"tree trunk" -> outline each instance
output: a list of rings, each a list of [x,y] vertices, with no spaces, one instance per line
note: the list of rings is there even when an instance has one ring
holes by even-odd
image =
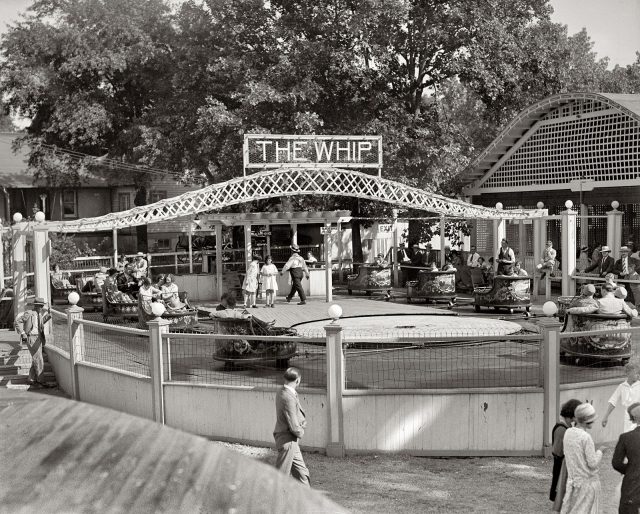
[[[363,263],[363,255],[361,235],[361,224],[359,219],[351,219],[352,237],[352,247],[354,267],[353,272],[357,273],[360,266],[355,263]],[[355,198],[352,203],[352,216],[356,217],[360,216],[359,203],[359,199]]]

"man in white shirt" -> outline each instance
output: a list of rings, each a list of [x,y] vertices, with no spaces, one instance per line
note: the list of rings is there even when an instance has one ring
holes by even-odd
[[[616,297],[614,293],[616,287],[611,283],[605,283],[601,289],[602,296],[598,301],[599,307],[597,311],[598,314],[618,315],[625,314],[632,318],[637,317],[638,313],[635,309],[630,308],[623,299]]]
[[[291,290],[286,298],[287,302],[291,302],[291,300],[297,291],[300,298],[298,305],[306,305],[306,295],[303,289],[301,281],[304,275],[308,280],[310,275],[304,259],[299,254],[299,247],[296,245],[291,245],[292,254],[291,256],[280,272],[281,277],[285,271],[289,271],[291,276],[292,284]]]
[[[470,251],[467,258],[467,266],[473,268],[478,268],[482,265],[479,262],[480,256],[477,252],[476,250],[476,246],[471,245]]]

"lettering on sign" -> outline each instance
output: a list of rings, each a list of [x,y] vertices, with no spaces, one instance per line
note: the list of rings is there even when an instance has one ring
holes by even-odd
[[[322,235],[333,234],[337,233],[337,228],[331,227],[320,227],[320,232]]]
[[[329,167],[352,168],[382,168],[382,161],[381,136],[333,136],[246,134],[244,138],[244,169],[258,169],[292,167]]]
[[[378,227],[378,232],[383,233],[388,233],[393,231],[393,225],[391,224],[379,224]]]

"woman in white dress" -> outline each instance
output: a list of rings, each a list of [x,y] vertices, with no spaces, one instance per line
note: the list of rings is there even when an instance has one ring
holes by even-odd
[[[143,277],[141,280],[141,284],[138,291],[138,295],[142,308],[150,314],[151,312],[151,305],[152,301],[160,296],[161,292],[160,290],[154,287],[148,277]]]
[[[601,486],[598,471],[598,467],[602,458],[604,448],[596,450],[593,440],[586,430],[591,429],[597,417],[594,407],[588,403],[583,403],[576,408],[575,413],[576,426],[567,429],[563,441],[567,475],[566,491],[563,499],[561,511],[562,514],[597,514],[601,512],[600,506]]]
[[[256,307],[256,297],[258,286],[259,264],[259,260],[255,257],[249,265],[242,285],[243,293],[244,293],[245,307]]]
[[[167,274],[164,278],[164,282],[160,288],[161,292],[161,297],[168,310],[178,310],[184,308],[185,304],[180,301],[179,296],[179,289],[177,285],[173,280],[173,274]]]
[[[278,289],[277,279],[278,271],[277,267],[273,264],[271,256],[267,256],[265,266],[264,264],[260,272],[262,281],[262,287],[266,292],[266,303],[265,307],[269,307],[274,308],[275,295]]]

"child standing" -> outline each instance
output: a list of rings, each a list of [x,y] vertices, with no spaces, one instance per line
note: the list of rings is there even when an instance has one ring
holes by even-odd
[[[256,307],[256,295],[258,287],[259,260],[255,257],[248,266],[242,287],[244,294],[245,307]]]
[[[260,273],[262,278],[262,286],[266,293],[266,303],[265,307],[269,307],[274,308],[275,294],[278,289],[277,280],[278,268],[273,264],[271,256],[266,256],[266,264],[262,268]]]

